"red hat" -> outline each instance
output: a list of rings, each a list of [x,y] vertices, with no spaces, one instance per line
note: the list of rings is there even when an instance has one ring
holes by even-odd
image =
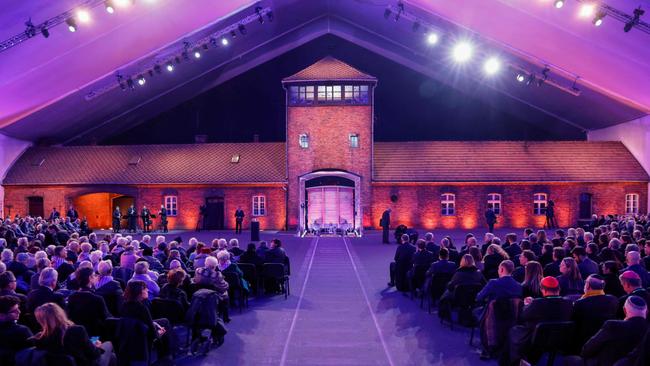
[[[542,279],[541,284],[544,287],[548,289],[555,289],[559,287],[559,283],[557,279],[556,278],[551,276],[547,276]]]
[[[640,280],[640,277],[636,272],[629,270],[627,271],[626,271],[620,276],[621,278],[630,279],[635,279]]]

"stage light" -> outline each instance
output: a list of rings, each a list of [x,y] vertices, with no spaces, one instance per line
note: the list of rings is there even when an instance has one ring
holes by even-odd
[[[468,61],[472,56],[473,50],[471,44],[465,41],[461,41],[455,45],[452,51],[452,58],[457,62],[462,63]]]
[[[109,14],[113,14],[115,11],[114,5],[112,0],[106,0],[104,3],[105,9]]]
[[[129,89],[134,90],[135,88],[133,80],[130,78],[128,78],[127,81],[127,85]]]
[[[36,29],[31,20],[31,17],[29,20],[25,22],[26,29],[25,32],[24,32],[27,37],[30,38],[34,37],[36,34]]]
[[[246,28],[244,24],[239,24],[238,29],[241,35],[246,35],[247,33],[247,32]]]
[[[601,26],[604,20],[604,18],[606,15],[606,13],[604,12],[599,12],[594,18],[592,21],[593,25],[597,27]]]
[[[76,13],[76,17],[79,21],[83,23],[87,23],[90,22],[91,19],[89,11],[85,9],[78,9]]]
[[[517,73],[516,80],[521,83],[522,82],[524,82],[526,78],[524,74],[519,73],[518,75]]]
[[[498,73],[501,67],[501,63],[499,59],[496,57],[489,57],[485,62],[483,66],[483,69],[486,74],[491,75]]]
[[[420,25],[419,21],[415,21],[413,24],[412,28],[413,32],[417,32],[419,30],[420,26]]]
[[[173,72],[174,68],[174,65],[170,62],[168,62],[166,66],[166,70],[169,72]]]
[[[390,8],[386,8],[384,12],[384,17],[387,21],[389,19],[392,13],[391,9]]]
[[[235,31],[233,29],[230,33],[231,38],[234,39],[235,39],[237,35]]]
[[[532,73],[531,73],[526,80],[526,85],[530,85],[534,83],[535,81],[535,75]]]
[[[125,7],[131,4],[131,1],[129,0],[114,0],[115,5],[119,7]]]
[[[262,7],[258,6],[255,9],[255,13],[257,14],[259,23],[262,24],[264,24],[264,19],[261,13],[261,12],[263,9]]]
[[[197,50],[195,50],[194,52],[194,56],[197,60],[198,59],[201,57],[201,53]]]
[[[229,45],[229,41],[226,37],[222,37],[221,39],[221,43],[223,46],[227,46]]]
[[[66,18],[66,23],[68,26],[68,30],[71,32],[76,32],[77,28],[77,25],[75,20],[73,19],[75,18],[68,18],[67,20]]]
[[[138,77],[137,81],[139,86],[144,86],[146,82],[146,80],[142,74],[141,73]]]
[[[44,38],[48,38],[50,35],[49,29],[45,26],[47,25],[43,25],[41,28],[41,34],[42,34]]]
[[[154,75],[154,71],[150,69],[151,70],[147,70],[149,71],[147,72],[150,78],[152,78]]]
[[[209,47],[207,43],[205,43],[201,46],[204,51],[208,51],[209,49]]]
[[[398,9],[398,13],[397,11],[394,21],[395,19],[395,22],[398,22],[401,17],[401,16],[404,11],[404,4],[400,1],[397,5]]]
[[[438,34],[434,32],[430,32],[427,36],[426,39],[428,44],[430,45],[434,45],[438,43],[439,41],[439,36]]]
[[[538,79],[537,84],[538,86],[542,86],[546,80],[547,80],[549,75],[550,69],[547,65],[542,71],[542,77]]]
[[[589,18],[593,16],[596,12],[596,5],[593,3],[583,3],[580,8],[579,12],[579,16],[583,18]]]
[[[633,19],[632,19],[625,24],[624,28],[624,32],[629,32],[633,27],[639,23],[640,19],[640,18],[645,12],[644,10],[639,7],[634,10],[633,15],[634,13]]]
[[[153,70],[158,74],[162,73],[161,72],[161,66],[158,64],[155,65]]]
[[[564,0],[556,0],[554,3],[555,8],[559,9],[563,7],[564,5]]]
[[[267,14],[267,20],[268,18],[269,22],[273,22],[274,18],[274,15],[272,11],[270,9]]]

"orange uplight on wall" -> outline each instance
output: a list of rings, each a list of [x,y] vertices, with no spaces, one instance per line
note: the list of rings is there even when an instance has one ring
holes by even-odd
[[[477,219],[475,215],[467,215],[462,218],[462,221],[461,226],[465,229],[472,229],[476,228],[477,224]]]

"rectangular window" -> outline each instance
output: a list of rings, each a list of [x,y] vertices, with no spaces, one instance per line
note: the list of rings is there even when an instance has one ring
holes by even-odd
[[[299,137],[299,146],[304,149],[308,148],[309,146],[309,136],[306,134],[300,134]]]
[[[546,213],[547,203],[547,194],[545,193],[535,193],[533,199],[534,197],[534,205],[533,210],[534,215],[543,215]]]
[[[350,147],[353,148],[358,148],[359,146],[359,135],[357,134],[351,134],[349,135],[349,139]]]
[[[338,101],[339,101],[342,99],[341,92],[341,86],[339,85],[334,85],[333,88],[333,100]]]
[[[289,100],[290,104],[294,105],[307,104],[312,104],[314,100],[314,86],[291,86],[289,90]]]
[[[290,104],[298,104],[299,102],[299,87],[295,86],[291,86],[289,90],[289,100]]]
[[[177,216],[178,205],[177,202],[177,196],[164,196],[164,203],[166,211],[168,216]]]
[[[263,195],[255,195],[257,196],[253,196],[253,200],[252,205],[253,203],[252,214],[254,216],[265,216],[266,212],[266,207],[265,196]]]
[[[639,210],[639,195],[637,194],[626,194],[625,201],[625,210],[626,214],[638,214]]]
[[[445,193],[441,195],[441,212],[443,216],[448,216],[455,215],[455,194],[449,193]]]
[[[488,194],[488,196],[487,207],[492,209],[495,214],[498,215],[501,213],[501,194],[495,193],[490,193],[492,194]]]
[[[350,85],[345,85],[344,88],[344,94],[343,98],[347,101],[352,101],[354,98],[354,86]]]

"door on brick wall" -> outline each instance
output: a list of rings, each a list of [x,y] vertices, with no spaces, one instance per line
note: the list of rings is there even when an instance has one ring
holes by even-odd
[[[579,197],[579,218],[582,219],[590,219],[592,214],[592,194],[588,193],[581,193]]]
[[[28,198],[28,212],[30,216],[35,217],[39,216],[42,217],[44,216],[44,206],[43,197],[39,196],[31,196],[29,197]]]
[[[345,224],[346,228],[354,223],[354,189],[351,187],[345,187],[337,186],[335,187],[322,186],[318,187],[312,187],[307,189],[307,218],[311,228],[317,227],[324,228],[331,228],[329,227],[340,228]]]
[[[224,210],[224,197],[207,197],[206,200],[206,213],[204,219],[204,223],[203,228],[209,230],[223,230],[225,226],[224,225],[224,217],[225,219]]]

